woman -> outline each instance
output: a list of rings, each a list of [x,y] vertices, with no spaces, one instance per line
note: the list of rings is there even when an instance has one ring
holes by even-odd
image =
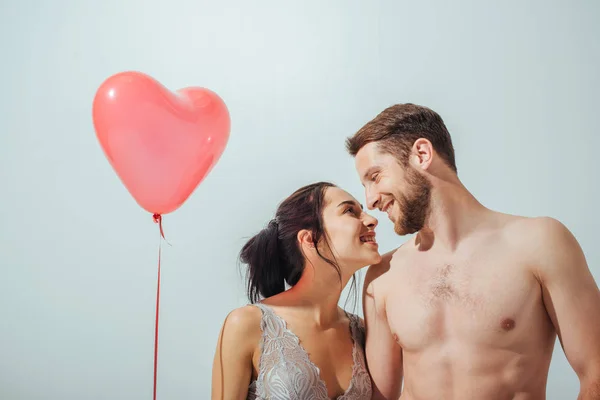
[[[252,304],[235,310],[227,317],[220,334],[213,366],[212,399],[324,400],[329,399],[347,400],[370,399],[372,388],[364,357],[364,327],[360,318],[341,309],[338,305],[342,290],[356,271],[370,264],[378,263],[381,259],[375,237],[376,219],[363,212],[362,207],[351,195],[330,183],[320,182],[300,188],[279,206],[274,220],[264,229],[246,243],[240,254],[241,261],[248,265],[248,295]],[[286,291],[285,283],[292,287]]]

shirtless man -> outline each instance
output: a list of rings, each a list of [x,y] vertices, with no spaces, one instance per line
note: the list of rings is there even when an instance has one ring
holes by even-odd
[[[347,149],[355,158],[356,167],[365,189],[369,209],[378,209],[388,214],[398,235],[417,233],[413,238],[385,256],[381,263],[370,267],[365,279],[364,310],[367,332],[366,346],[367,362],[374,385],[374,398],[411,400],[492,399],[531,400],[544,399],[550,361],[557,334],[570,364],[580,379],[579,400],[600,399],[600,293],[577,241],[565,226],[553,218],[528,218],[495,212],[483,206],[462,184],[457,175],[451,138],[440,116],[429,108],[403,103],[386,109],[346,141]]]

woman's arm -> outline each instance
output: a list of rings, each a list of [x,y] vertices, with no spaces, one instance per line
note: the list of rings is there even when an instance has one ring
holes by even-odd
[[[246,306],[232,311],[226,318],[220,333],[213,363],[212,382],[212,400],[246,400],[253,369],[252,359],[259,342],[261,333],[260,328],[261,311],[257,308],[252,306]]]

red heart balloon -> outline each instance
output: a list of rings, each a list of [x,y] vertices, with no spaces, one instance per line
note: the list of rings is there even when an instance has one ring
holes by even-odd
[[[208,89],[197,87],[184,88],[173,93],[149,76],[139,72],[123,72],[110,77],[98,89],[93,102],[93,120],[96,134],[106,157],[127,189],[139,205],[153,214],[166,214],[180,207],[212,169],[219,159],[227,144],[230,131],[230,118],[226,105],[218,95]]]

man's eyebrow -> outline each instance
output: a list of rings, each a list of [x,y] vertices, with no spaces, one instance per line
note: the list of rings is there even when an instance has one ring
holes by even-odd
[[[379,169],[380,169],[380,166],[372,166],[367,170],[363,176],[364,181],[365,180],[369,179],[369,176],[374,172]]]

